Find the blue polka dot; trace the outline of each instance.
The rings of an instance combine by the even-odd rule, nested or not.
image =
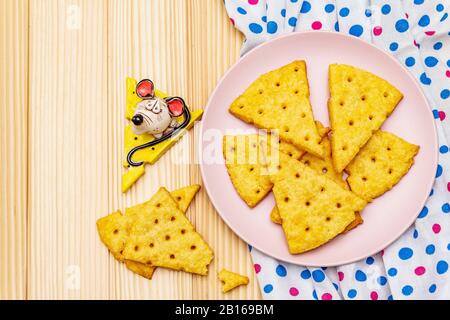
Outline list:
[[[439,114],[438,110],[434,109],[432,111],[434,118],[435,119],[439,119]]]
[[[436,57],[430,56],[428,57],[426,57],[424,61],[426,66],[428,67],[432,67],[436,66],[437,62],[438,64],[438,59],[434,58]]]
[[[430,19],[428,15],[423,15],[418,22],[419,26],[424,27],[428,26],[430,22]]]
[[[349,33],[354,36],[359,37],[361,36],[364,30],[362,26],[357,24],[358,25],[354,25],[350,28]]]
[[[412,65],[413,67],[415,63],[415,59],[413,57],[410,57],[406,58],[405,62],[406,66],[411,67]]]
[[[443,171],[443,170],[442,166],[438,164],[436,175],[436,178],[438,178],[442,175]]]
[[[442,145],[439,150],[440,153],[445,154],[449,152],[449,150],[448,146],[444,145]]]
[[[420,79],[421,83],[425,85],[430,85],[432,81],[431,80],[431,79],[427,77],[426,73],[425,72],[421,74]]]
[[[249,26],[250,31],[256,34],[260,34],[263,30],[262,26],[256,23],[251,23]]]
[[[398,43],[396,42],[392,42],[389,47],[390,50],[392,51],[396,51],[398,48]]]
[[[300,275],[302,279],[305,279],[306,280],[311,278],[311,272],[309,270],[305,270],[303,271],[302,271]]]
[[[299,1],[297,0],[290,0],[292,4],[293,3],[297,3]]]
[[[311,9],[311,5],[308,1],[304,1],[301,8],[300,13],[308,13]]]
[[[429,293],[434,293],[436,291],[437,287],[435,284],[432,284],[429,288],[429,290],[428,288]]]
[[[275,34],[277,32],[278,28],[278,26],[276,22],[274,21],[269,21],[267,25],[267,32],[270,34]]]
[[[441,22],[445,21],[448,17],[448,13],[446,12],[442,17],[440,20],[440,22]]]
[[[382,6],[381,10],[384,15],[386,15],[390,13],[391,11],[391,6],[387,4],[386,4]]]
[[[442,99],[446,99],[449,98],[450,94],[450,90],[446,89],[445,89],[441,91],[440,96]]]
[[[436,9],[439,13],[440,12],[444,10],[444,6],[442,4],[438,4],[436,7]]]
[[[288,21],[289,25],[293,27],[295,27],[297,24],[297,18],[295,17],[291,17]]]
[[[365,12],[365,16],[367,17],[371,17],[372,15],[372,11],[370,9],[366,9]]]
[[[286,17],[286,9],[282,9],[281,11],[281,15],[282,17]]]
[[[250,253],[253,249],[254,248],[250,245],[248,245],[248,246]]]
[[[420,219],[421,219],[427,216],[429,211],[427,207],[425,206],[421,211],[418,217]]]
[[[431,255],[435,253],[435,246],[432,244],[431,244],[427,246],[425,250],[428,255]]]
[[[448,249],[450,252],[450,243],[448,243],[447,247],[447,251]]]
[[[430,196],[429,194],[430,198],[434,193],[434,189],[433,188],[430,192]]]
[[[442,211],[445,213],[449,213],[450,211],[450,205],[449,203],[445,203],[442,207]]]
[[[338,32],[340,31],[339,23],[337,21],[334,26],[335,31]]]
[[[405,247],[401,249],[400,250],[398,254],[400,259],[405,260],[406,260],[410,259],[413,255],[413,250],[411,248]]]
[[[337,290],[339,290],[339,286],[335,283],[333,283],[334,288]]]
[[[347,294],[347,296],[351,299],[355,298],[357,294],[357,291],[354,289],[350,289]]]
[[[366,264],[371,265],[374,263],[374,258],[372,257],[368,257],[366,260]]]
[[[413,287],[409,285],[407,285],[403,287],[402,290],[403,295],[408,296],[412,294],[413,292]]]
[[[409,28],[409,24],[407,20],[405,19],[401,19],[396,22],[395,27],[398,32],[402,33],[408,30]]]
[[[392,295],[389,295],[387,299],[387,300],[391,301],[394,300]]]
[[[267,23],[267,16],[264,16],[261,18],[264,23]]]
[[[314,299],[317,300],[318,300],[318,295],[317,297],[316,289],[315,291],[314,289],[312,294]]]
[[[396,276],[397,274],[397,269],[393,267],[389,269],[388,270],[388,275],[392,277]]]
[[[278,265],[276,269],[276,272],[279,277],[286,277],[287,273],[287,272],[286,268],[282,265]]]
[[[442,42],[436,42],[433,46],[433,47],[435,50],[439,50],[441,49],[443,45]]]
[[[333,4],[327,4],[325,7],[325,11],[328,13],[330,13],[334,11],[335,7]]]
[[[446,261],[442,260],[438,262],[436,266],[436,270],[438,274],[443,274],[447,272],[448,270],[448,263]]]
[[[367,280],[367,276],[366,275],[363,271],[359,270],[357,270],[355,274],[355,279],[358,281],[363,282]]]
[[[321,282],[325,279],[325,274],[320,270],[316,270],[312,272],[312,276],[314,280],[315,281],[320,283]]]
[[[414,0],[414,4],[419,5],[420,5],[424,3],[424,0]]]
[[[271,293],[273,290],[273,286],[270,284],[269,284],[265,286],[264,287],[263,289],[266,294]]]
[[[446,63],[448,67],[450,67],[450,59],[449,60],[448,59]]]
[[[418,235],[418,230],[415,229],[413,233],[413,238],[416,239],[417,239],[419,234]]]
[[[387,278],[383,276],[379,276],[381,277],[378,277],[377,281],[379,285],[380,284],[382,286],[384,286],[387,282]]]
[[[346,7],[342,8],[341,8],[339,12],[339,15],[342,17],[347,17],[349,14],[350,10]]]
[[[247,12],[244,8],[240,7],[238,7],[237,10],[240,14],[245,15],[247,14]]]

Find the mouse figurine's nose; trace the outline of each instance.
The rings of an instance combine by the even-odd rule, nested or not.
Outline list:
[[[132,120],[133,124],[137,126],[140,126],[143,122],[144,120],[142,115],[137,115],[132,118]]]

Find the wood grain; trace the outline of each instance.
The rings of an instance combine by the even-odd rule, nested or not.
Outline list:
[[[220,219],[203,190],[189,210],[188,216],[215,251],[216,257],[210,268],[210,276],[202,277],[161,269],[157,270],[153,281],[148,281],[133,274],[112,258],[98,238],[95,220],[111,212],[146,200],[161,186],[173,189],[192,183],[202,183],[195,155],[198,145],[198,128],[189,133],[154,166],[148,166],[144,177],[125,195],[120,192],[122,171],[125,86],[125,77],[151,78],[160,89],[186,98],[192,109],[203,108],[221,76],[238,59],[242,38],[229,23],[221,0],[0,0],[0,67],[1,109],[1,208],[0,298],[65,299],[258,299],[260,295],[247,247]],[[251,284],[224,296],[216,274],[222,267],[251,276]],[[25,90],[28,94],[22,96],[20,90]]]
[[[27,184],[28,174],[27,161],[28,139],[28,17],[29,8],[27,0],[10,1],[6,0],[0,0],[0,162],[0,287],[0,299],[25,299],[27,294],[26,290],[27,272]]]

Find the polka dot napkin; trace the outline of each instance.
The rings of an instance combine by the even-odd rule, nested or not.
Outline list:
[[[346,33],[370,42],[394,55],[419,80],[432,107],[438,130],[440,146],[439,151],[439,164],[436,174],[436,181],[427,204],[420,213],[416,222],[400,239],[377,255],[355,263],[334,268],[307,268],[279,262],[251,248],[255,268],[264,297],[268,299],[313,299],[320,300],[343,299],[450,299],[450,274],[448,267],[450,252],[450,156],[448,144],[450,137],[450,128],[446,113],[450,111],[450,20],[449,16],[450,4],[447,0],[316,0],[312,1],[292,0],[224,0],[232,23],[246,35],[243,54],[259,44],[279,35],[295,31],[324,30]]]

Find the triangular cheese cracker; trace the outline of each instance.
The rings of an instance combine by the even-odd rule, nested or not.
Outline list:
[[[381,131],[377,131],[345,170],[349,173],[348,182],[353,192],[370,201],[380,196],[395,186],[410,169],[414,163],[414,159],[420,148],[390,133]]]
[[[376,130],[380,128],[386,119],[393,111],[403,96],[401,92],[385,80],[366,71],[351,66],[335,64],[330,66],[329,71],[330,100],[328,105],[332,134],[332,150],[334,166],[337,172],[342,172],[360,150],[368,141]]]
[[[176,203],[165,188],[161,188],[157,194],[145,206],[140,214],[134,220],[129,229],[129,237],[126,243],[123,255],[125,259],[140,262],[152,266],[156,266],[203,275],[208,273],[208,266],[213,258],[213,253],[209,246],[195,230],[193,226],[182,212],[178,208]]]
[[[266,143],[269,149],[275,141],[269,136],[254,134],[252,135],[228,136],[224,136],[223,143],[223,151],[228,173],[235,188],[242,199],[252,208],[265,198],[272,188],[272,184],[269,178],[261,166],[264,158],[262,154],[261,143]],[[307,152],[283,141],[279,141],[278,147],[280,151],[289,155],[295,159],[299,159]],[[322,123],[317,121],[316,126],[321,137],[327,136],[330,128],[325,128]]]
[[[226,293],[238,287],[243,285],[247,285],[249,282],[249,278],[246,276],[244,276],[224,269],[218,274],[219,280],[223,282],[223,292]]]
[[[144,205],[138,205],[127,209],[125,215],[118,212],[98,220],[97,225],[101,240],[105,244],[116,259],[122,262],[125,262],[128,269],[148,279],[151,279],[156,268],[137,262],[124,259],[123,252],[125,244],[128,239],[129,233],[130,217],[137,215],[144,209]],[[171,197],[177,202],[179,208],[185,213],[190,204],[200,189],[200,185],[193,185],[176,190],[171,193]]]
[[[277,175],[270,176],[274,184],[273,190],[282,221],[282,225],[287,239],[290,254],[299,254],[316,248],[326,243],[345,231],[348,226],[355,221],[357,213],[361,213],[367,203],[351,192],[344,189],[333,181],[322,175],[298,161],[280,153],[280,169]]]
[[[310,98],[309,86],[306,71],[306,65],[304,61],[296,61],[292,63],[263,75],[253,82],[247,90],[233,102],[230,108],[230,112],[240,119],[248,123],[251,123],[260,128],[267,129],[275,129],[279,131],[279,135],[282,140],[292,144],[298,148],[303,149],[322,158],[324,153],[320,143],[321,139],[314,122],[312,110],[309,98]]]

